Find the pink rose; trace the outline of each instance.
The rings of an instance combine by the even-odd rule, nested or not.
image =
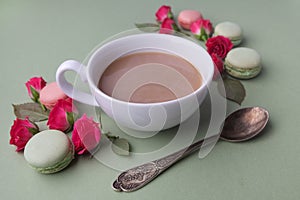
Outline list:
[[[75,122],[74,127],[72,134],[72,141],[75,147],[75,152],[79,155],[85,154],[85,153],[89,152],[95,148],[96,148],[100,141],[101,135],[101,133],[100,128],[98,123],[94,122],[92,118],[88,119],[85,113],[82,117]]]
[[[10,142],[8,142],[12,145],[14,145],[17,147],[16,151],[18,151],[18,152],[24,149],[25,146],[30,139],[33,135],[39,132],[38,128],[36,124],[32,122],[27,118],[23,120],[17,118],[11,128],[10,133]]]
[[[158,22],[162,22],[167,18],[171,18],[172,20],[173,16],[173,15],[171,11],[171,7],[169,6],[164,5],[160,7],[155,14],[156,15],[156,19]]]
[[[68,98],[66,99],[61,99],[57,101],[57,102],[51,111],[50,111],[48,120],[47,125],[48,125],[50,129],[54,129],[59,130],[64,132],[68,132],[71,130],[72,130],[75,118],[77,114],[77,110],[75,106],[73,106],[72,101],[72,99]]]
[[[191,24],[190,29],[193,34],[199,39],[203,41],[206,41],[209,37],[211,34],[213,30],[213,28],[212,24],[209,19],[199,19]]]
[[[229,51],[232,49],[233,45],[231,41],[227,37],[221,36],[214,36],[216,37],[209,38],[206,43],[207,51],[210,55],[215,54],[221,58],[222,59],[224,59]]]
[[[178,31],[178,28],[174,20],[167,18],[162,22],[159,33],[167,34],[171,34],[174,31]]]
[[[34,102],[38,102],[39,98],[39,94],[42,88],[43,88],[47,85],[46,84],[45,80],[41,77],[34,77],[32,78],[25,83],[28,93],[30,97]]]
[[[216,80],[223,71],[224,69],[224,65],[223,61],[218,55],[214,54],[211,55],[211,56],[214,63],[214,72],[213,79]]]

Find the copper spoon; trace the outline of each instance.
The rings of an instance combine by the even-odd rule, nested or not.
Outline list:
[[[183,149],[164,157],[141,165],[130,169],[121,173],[115,181],[113,182],[112,187],[115,191],[122,191],[129,192],[134,191],[144,186],[155,178],[164,171],[181,159],[193,152],[199,149],[202,145],[204,141],[208,144],[210,143],[206,141],[216,141],[216,139],[220,138],[223,140],[231,142],[239,142],[248,140],[259,134],[264,128],[268,121],[269,117],[268,111],[260,107],[251,107],[238,110],[232,113],[228,116],[224,122],[224,126],[221,134],[214,135],[208,138],[203,139],[194,143],[188,147]]]

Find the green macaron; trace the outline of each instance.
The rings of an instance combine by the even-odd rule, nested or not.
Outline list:
[[[234,46],[236,46],[240,44],[242,40],[243,36],[242,30],[240,26],[238,24],[231,22],[228,21],[220,23],[215,26],[214,34],[212,35],[216,36],[221,35],[230,39]]]
[[[24,151],[24,155],[25,159],[29,164],[31,166],[39,172],[45,174],[49,174],[54,173],[60,171],[66,167],[70,164],[74,157],[74,147],[71,141],[68,136],[64,133],[60,131],[56,130],[44,130],[37,134],[32,137],[26,145]]]
[[[261,64],[261,58],[259,54],[254,49],[243,47],[238,47],[240,48],[235,48],[230,51],[227,55],[225,59],[224,66],[228,74],[234,77],[241,79],[248,79],[252,78],[256,76],[260,73],[262,67]]]

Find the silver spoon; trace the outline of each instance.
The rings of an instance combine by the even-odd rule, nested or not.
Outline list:
[[[209,141],[214,141],[219,138],[226,141],[233,142],[239,142],[248,140],[252,138],[261,132],[267,123],[269,118],[269,114],[267,110],[259,107],[251,107],[238,110],[230,114],[226,119],[224,123],[223,129],[221,133],[201,140],[194,143],[188,147],[183,149],[164,157],[141,165],[130,169],[121,173],[113,183],[112,188],[116,191],[122,191],[129,192],[134,191],[144,186],[151,181],[168,168],[181,159],[200,148],[205,140],[206,144],[209,144]]]

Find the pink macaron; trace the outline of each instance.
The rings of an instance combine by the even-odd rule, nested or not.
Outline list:
[[[181,27],[185,29],[190,30],[190,27],[193,22],[197,21],[197,20],[202,18],[202,14],[198,11],[194,10],[184,10],[180,12],[178,16],[178,22]]]
[[[39,97],[40,103],[41,103],[46,106],[49,110],[51,110],[59,99],[64,99],[68,98],[66,94],[62,91],[56,82],[54,82],[47,84],[40,92],[40,99]]]

